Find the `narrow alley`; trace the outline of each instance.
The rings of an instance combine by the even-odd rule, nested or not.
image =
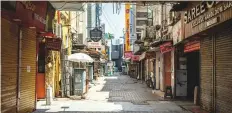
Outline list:
[[[158,96],[152,93],[151,89],[148,89],[146,85],[137,80],[125,75],[121,75],[116,72],[115,76],[105,77],[100,77],[97,83],[96,81],[92,88],[91,88],[86,96],[86,99],[79,100],[63,99],[58,99],[57,101],[53,101],[51,106],[46,106],[45,101],[39,101],[37,104],[37,110],[33,113],[56,112],[69,112],[74,113],[79,112],[77,113],[84,112],[84,113],[91,112],[117,112],[124,113],[122,112],[130,113],[134,112],[145,113],[149,112],[158,113],[191,113],[191,112],[181,108],[179,105],[174,102],[169,101],[165,101]]]

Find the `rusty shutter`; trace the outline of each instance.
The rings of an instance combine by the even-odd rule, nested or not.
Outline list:
[[[210,37],[206,37],[201,40],[200,56],[201,60],[200,75],[200,103],[203,108],[209,111],[213,110],[212,109],[212,72],[213,68],[212,53],[212,38]]]
[[[35,87],[36,69],[36,33],[35,29],[23,28],[22,29],[22,56],[21,63],[22,63],[20,79],[20,93],[19,108],[19,112],[32,112],[33,109],[35,109]]]
[[[5,19],[1,18],[1,28],[2,26],[1,34],[2,32],[1,39],[1,50],[2,48],[1,55],[1,64],[2,68],[1,79],[1,112],[4,113],[14,113],[16,112],[16,108],[17,84],[17,75],[18,69],[17,71],[18,61],[18,36],[17,29],[18,31],[18,26]]]
[[[215,46],[216,52],[215,50],[216,54],[216,112],[221,113],[225,113],[231,111],[232,111],[232,99],[231,95],[232,89],[232,27],[230,26],[229,28],[225,28],[219,31],[222,31],[217,35],[216,36],[216,48]]]

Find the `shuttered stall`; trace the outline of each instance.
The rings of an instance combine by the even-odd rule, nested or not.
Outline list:
[[[201,63],[200,78],[200,103],[203,108],[209,111],[213,110],[212,109],[212,75],[213,66],[212,55],[212,38],[210,37],[206,37],[201,40],[200,56],[201,60],[200,59]]]
[[[16,107],[17,85],[17,76],[18,52],[18,35],[17,31],[18,29],[17,25],[12,23],[9,21],[5,19],[1,18],[1,34],[1,72],[1,113],[15,113],[16,111]]]
[[[22,29],[22,65],[20,79],[20,95],[19,108],[19,112],[31,112],[35,107],[35,87],[36,69],[36,33],[35,29],[23,28]]]
[[[227,113],[232,111],[232,99],[231,95],[232,91],[232,27],[231,24],[229,28],[225,28],[219,31],[222,31],[216,37],[216,109],[217,113]]]

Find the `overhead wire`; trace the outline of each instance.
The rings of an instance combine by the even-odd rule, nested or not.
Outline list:
[[[112,21],[110,18],[109,19],[111,22],[117,33],[118,31],[118,30],[116,26],[115,27],[115,23],[114,25]],[[102,9],[104,15],[105,12],[106,16],[105,19],[106,17],[108,22],[108,16],[109,18],[108,14]]]

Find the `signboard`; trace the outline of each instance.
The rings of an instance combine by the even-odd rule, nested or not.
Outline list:
[[[182,41],[183,37],[182,36],[182,29],[181,24],[182,26],[181,21],[182,20],[179,21],[174,25],[172,30],[173,38],[173,45],[177,44],[178,42]]]
[[[88,48],[101,48],[101,43],[99,42],[88,42]]]
[[[125,6],[125,27],[126,31],[125,36],[125,51],[130,51],[130,38],[129,40],[130,36],[130,4],[127,3]]]
[[[94,40],[92,41],[97,42],[101,40],[102,36],[102,31],[96,27],[97,28],[95,28],[92,30],[90,30],[90,36],[91,40]]]
[[[132,55],[132,61],[139,61],[140,55]]]
[[[132,51],[128,51],[126,52],[125,53],[125,58],[131,58],[133,54],[132,55]]]
[[[202,2],[198,2],[198,4],[192,7],[193,6],[188,6],[190,7],[186,11],[182,13],[182,16],[184,16],[185,27],[185,31],[184,32],[185,38],[187,38],[200,32],[210,28],[223,22],[228,20],[232,18],[231,12],[232,10],[232,2],[230,1],[204,1]]]
[[[167,42],[161,45],[160,46],[160,50],[162,54],[167,53],[165,52],[170,52],[171,51],[173,47],[172,46],[172,42]]]
[[[20,19],[22,24],[28,27],[36,27],[37,31],[38,30],[44,31],[45,30],[46,20],[47,7],[48,3],[47,1],[35,2],[37,1],[18,1],[16,5],[16,16]]]
[[[46,48],[52,50],[59,51],[61,48],[62,40],[59,38],[46,38],[45,40],[46,44]]]
[[[200,49],[200,41],[194,41],[190,42],[189,41],[186,45],[185,43],[184,49],[185,54],[186,52],[190,52],[195,51]]]

